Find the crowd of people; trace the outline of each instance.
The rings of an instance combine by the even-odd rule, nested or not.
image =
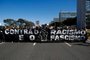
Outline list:
[[[33,31],[34,30],[38,30],[39,32],[39,33],[35,35],[35,40],[33,40],[37,42],[44,41],[50,41],[50,30],[54,29],[57,30],[61,30],[65,29],[72,30],[70,29],[74,30],[78,29],[74,26],[67,26],[59,27],[51,26],[45,25],[47,26],[36,26],[25,28],[21,28],[22,30],[25,29],[31,29]],[[28,38],[29,36],[29,34],[24,35],[24,36],[23,40],[19,40],[19,34],[12,34],[14,35],[11,34],[7,35],[5,34],[5,30],[7,28],[1,29],[0,32],[0,42],[34,42],[32,41]],[[85,34],[85,38],[86,37],[84,41],[84,43],[87,39],[87,34]],[[12,29],[18,29],[16,28],[9,28]],[[84,30],[83,28],[82,30]]]

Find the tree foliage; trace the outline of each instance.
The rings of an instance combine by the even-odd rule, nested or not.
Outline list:
[[[5,19],[3,22],[5,23],[5,27],[6,26],[12,27],[10,26],[15,27],[19,26],[21,28],[30,27],[34,26],[34,23],[30,21],[29,21],[21,18],[17,20],[11,19]]]
[[[60,26],[58,27],[63,26],[67,26],[76,25],[77,21],[77,20],[76,16],[75,18],[67,18],[66,20],[59,22],[55,22],[53,20],[50,24],[50,26],[54,26],[56,27]]]
[[[23,27],[21,26],[30,27],[34,26],[34,23],[30,21],[23,19],[19,18],[21,19],[18,19],[17,21],[19,24],[19,26]]]
[[[75,18],[68,18],[62,22],[64,25],[69,25],[67,26],[76,25],[77,21],[77,20],[76,16]]]
[[[4,25],[10,26],[14,24],[15,22],[15,20],[11,19],[5,19],[3,22],[6,24]]]
[[[50,26],[54,26],[58,27],[63,25],[62,22],[54,22],[49,24]]]

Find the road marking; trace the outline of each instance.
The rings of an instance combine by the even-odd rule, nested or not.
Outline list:
[[[70,47],[72,46],[72,45],[66,42],[64,43]]]
[[[37,45],[35,44],[37,43],[33,43],[33,46]]]

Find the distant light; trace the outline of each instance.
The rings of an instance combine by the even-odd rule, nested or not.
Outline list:
[[[0,27],[2,25],[0,22]]]
[[[49,25],[48,23],[47,25]]]
[[[1,30],[0,32],[2,32]]]

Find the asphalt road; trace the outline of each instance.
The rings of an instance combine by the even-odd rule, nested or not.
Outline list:
[[[0,43],[0,60],[90,60],[90,44],[86,44],[82,43],[78,42],[80,43],[71,43],[64,42],[60,43]]]

